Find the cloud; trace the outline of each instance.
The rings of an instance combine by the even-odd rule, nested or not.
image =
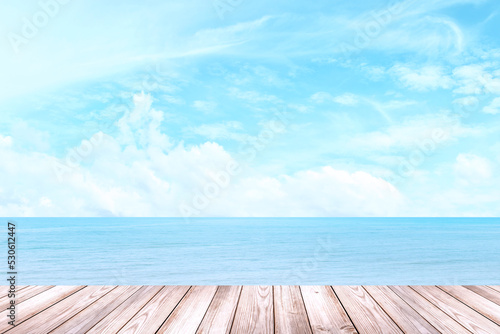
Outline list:
[[[500,112],[500,98],[496,97],[498,98],[494,98],[488,106],[485,106],[483,109],[482,108],[483,112],[490,114],[499,114]]]
[[[359,99],[355,94],[349,93],[345,93],[341,95],[336,96],[332,96],[331,94],[324,92],[318,92],[314,94],[313,94],[310,99],[314,102],[319,103],[329,102],[333,102],[344,105],[351,106],[358,104],[359,100]]]
[[[446,75],[444,69],[438,66],[432,66],[428,65],[417,69],[402,65],[395,65],[390,70],[399,80],[404,86],[410,89],[425,92],[425,91],[441,89],[448,89],[452,87],[454,83],[453,79],[450,76]]]
[[[162,112],[152,108],[152,97],[137,93],[134,97],[134,108],[126,111],[116,125],[118,131],[116,137],[99,132],[100,141],[89,141],[90,146],[85,149],[86,156],[78,160],[78,154],[82,155],[78,148],[70,149],[73,155],[61,158],[34,151],[17,152],[10,137],[0,136],[0,154],[4,160],[0,167],[0,173],[4,176],[0,181],[0,215],[9,216],[182,216],[181,203],[191,203],[198,193],[204,193],[208,186],[215,184],[229,164],[239,164],[237,160],[219,144],[211,142],[185,147],[182,143],[174,144],[162,130]],[[329,216],[397,215],[405,198],[389,183],[364,172],[351,173],[328,166],[318,169],[308,169],[290,175],[268,176],[241,164],[242,172],[233,175],[227,186],[222,186],[219,195],[212,198],[207,206],[200,210],[200,216]],[[195,132],[216,138],[235,135],[230,131],[242,129],[242,125],[236,121],[197,127]]]
[[[464,137],[481,135],[485,133],[485,128],[466,126],[454,117],[445,113],[439,114],[431,114],[411,117],[399,124],[390,125],[383,130],[362,133],[344,138],[342,138],[343,145],[342,146],[346,152],[356,152],[363,155],[376,152],[401,152],[406,153],[410,150],[419,148],[421,146],[427,146],[431,145],[435,149],[459,138]]]
[[[472,154],[459,154],[456,159],[454,167],[455,174],[459,181],[460,182],[467,185],[472,184],[480,184],[488,181],[492,177],[493,173],[493,169],[492,164],[489,159]]]
[[[245,140],[249,136],[241,132],[243,128],[242,123],[235,121],[227,121],[213,124],[205,124],[198,126],[186,128],[186,132],[190,132],[204,137],[210,140],[225,140],[229,139],[234,140],[241,141]]]
[[[2,179],[0,186],[0,215],[8,216],[180,216],[182,203],[192,204],[193,198],[209,184],[214,184],[214,178],[224,170],[226,164],[234,159],[219,144],[207,143],[189,148],[175,147],[169,154],[150,151],[133,152],[126,148],[121,148],[113,138],[107,137],[100,148],[96,148],[96,160],[88,166],[79,166],[64,173],[64,182],[58,184],[54,169],[54,158],[47,155],[35,154],[22,154],[11,151],[1,151],[3,157],[21,163],[23,167],[15,168],[10,164],[3,164],[0,168],[1,173],[9,176]],[[215,197],[199,212],[199,216],[371,216],[398,215],[405,199],[390,183],[364,172],[351,173],[327,167],[317,170],[307,170],[289,176],[269,177],[256,174],[236,176],[227,188],[222,188],[219,196]]]
[[[193,41],[199,47],[213,47],[213,45],[227,45],[246,41],[252,38],[256,31],[260,30],[276,17],[271,16],[265,16],[252,21],[242,22],[235,24],[217,28],[202,29],[194,34]]]
[[[14,140],[15,144],[19,147],[24,149],[40,151],[47,151],[50,146],[49,141],[50,137],[49,133],[45,131],[41,131],[31,126],[23,120],[16,120],[13,125],[11,129],[11,136]]]
[[[228,196],[217,203],[209,210],[217,215],[223,213],[228,206],[234,206],[236,216],[363,216],[374,216],[397,215],[403,210],[406,203],[404,197],[397,189],[387,182],[364,172],[357,172],[351,173],[328,166],[315,170],[306,170],[290,175],[283,175],[279,177],[252,177],[244,178],[240,181],[228,192]]]
[[[256,103],[267,102],[278,104],[282,103],[282,100],[277,97],[273,95],[264,94],[256,91],[244,91],[238,88],[233,87],[228,90],[230,95],[234,97],[248,102],[254,104]]]
[[[461,105],[459,106],[469,107],[478,105],[479,101],[479,100],[477,97],[473,96],[466,96],[468,97],[459,98],[454,100],[453,103],[456,104]]]
[[[134,106],[133,110],[126,110],[125,113],[117,123],[120,132],[119,139],[120,142],[127,145],[135,145],[139,147],[156,147],[163,150],[169,149],[172,145],[167,135],[161,132],[160,127],[164,118],[164,112],[152,109],[151,106],[153,101],[151,95],[140,93],[133,96]]]
[[[0,135],[0,147],[10,147],[12,144],[12,137],[8,136],[4,136]]]
[[[500,94],[500,72],[494,69],[494,64],[486,63],[481,64],[471,64],[458,67],[453,70],[453,77],[455,78],[458,87],[454,91],[453,93],[469,95],[476,94],[474,95],[483,94]]]
[[[192,106],[196,109],[203,112],[208,113],[213,112],[217,106],[217,103],[212,101],[205,101],[197,100],[193,102]]]

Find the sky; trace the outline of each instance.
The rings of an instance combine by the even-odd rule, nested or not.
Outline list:
[[[208,0],[129,1],[27,0],[21,3],[4,1],[0,6],[0,216],[118,216],[218,217],[473,216],[500,216],[500,77],[499,2],[491,0],[315,1]]]

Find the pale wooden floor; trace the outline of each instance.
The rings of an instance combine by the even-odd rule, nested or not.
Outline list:
[[[500,286],[278,286],[27,286],[18,288],[17,299],[18,326],[12,328],[7,322],[7,310],[0,315],[0,332],[30,334],[61,333],[242,333],[384,333],[482,333],[491,334],[500,333]],[[3,311],[8,306],[8,300],[5,295],[0,300]]]

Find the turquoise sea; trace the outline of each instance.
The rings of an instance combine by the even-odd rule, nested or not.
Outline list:
[[[59,285],[128,284],[322,284],[344,285],[349,284],[500,284],[500,218],[216,218],[183,220],[175,218],[12,218],[17,224],[18,284],[55,284]],[[5,217],[5,233],[7,236],[7,221]],[[4,252],[7,258],[7,247],[5,243]]]

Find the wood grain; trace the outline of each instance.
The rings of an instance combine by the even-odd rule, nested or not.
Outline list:
[[[22,323],[55,304],[67,297],[84,288],[84,286],[58,286],[42,292],[23,302],[17,305],[17,312],[16,328],[22,325]],[[0,321],[0,332],[4,332],[12,327],[5,321]],[[7,319],[7,311],[5,311],[0,313],[1,319]]]
[[[72,334],[85,333],[122,303],[139,289],[141,286],[119,286],[80,312],[68,321],[63,324],[52,331],[51,333],[66,334]]]
[[[275,328],[275,334],[310,334],[312,333],[299,286],[275,286],[274,291]]]
[[[490,285],[489,287],[499,292],[500,292],[500,286],[498,285]]]
[[[241,286],[219,286],[217,291],[197,332],[197,334],[229,334],[230,332],[241,291]]]
[[[11,330],[7,333],[17,333],[21,334],[32,333],[48,333],[97,300],[115,288],[115,286],[88,286],[74,293],[22,323]],[[54,290],[55,288],[48,290],[48,292]]]
[[[6,322],[0,322],[0,332],[29,334],[126,333],[238,334],[259,333],[298,334],[351,333],[443,333],[447,334],[500,333],[500,306],[500,292],[496,286],[287,286],[75,286],[27,286],[19,290],[17,296],[17,326],[13,328]],[[0,316],[7,316],[6,310]]]
[[[272,287],[270,286],[243,286],[239,302],[237,308],[232,328],[231,333],[265,334],[274,332],[273,300]]]
[[[392,333],[396,334],[403,333],[400,329],[394,322],[361,286],[334,286],[333,288],[340,301],[349,315],[354,325],[360,333],[381,334],[388,334]]]
[[[24,301],[32,297],[53,287],[54,286],[26,286],[25,288],[21,290],[17,290],[15,294],[15,298],[16,302],[18,305]],[[3,310],[8,307],[8,306],[10,302],[10,298],[6,295],[0,299],[0,309]]]
[[[196,286],[191,288],[165,322],[156,333],[161,334],[165,333],[172,334],[195,334],[217,290],[217,286]]]
[[[115,334],[156,295],[159,291],[163,289],[163,286],[143,286],[135,293],[123,303],[106,316],[87,332],[87,334]]]
[[[500,333],[500,326],[499,326],[490,320],[480,315],[475,311],[469,307],[442,290],[435,286],[414,286],[411,288],[442,310],[447,314],[473,333],[483,334]]]
[[[390,289],[392,290],[417,312],[421,315],[434,327],[440,332],[448,334],[470,334],[471,332],[466,329],[440,309],[408,286],[391,286]]]
[[[480,295],[497,304],[498,305],[500,305],[500,292],[493,289],[487,286],[463,286],[466,288]]]
[[[155,333],[160,327],[190,288],[189,286],[166,286],[152,298],[118,333],[125,333],[129,334],[136,333]]]
[[[312,331],[314,334],[319,333],[323,334],[330,333],[352,334],[357,332],[345,311],[330,286],[302,286],[300,287]]]
[[[381,307],[399,327],[404,333],[419,333],[436,334],[440,332],[436,329],[418,313],[402,300],[396,293],[386,286],[364,286],[365,289],[370,295]]]
[[[470,307],[488,318],[493,321],[498,325],[500,325],[500,306],[478,294],[462,286],[440,286],[441,289]]]

